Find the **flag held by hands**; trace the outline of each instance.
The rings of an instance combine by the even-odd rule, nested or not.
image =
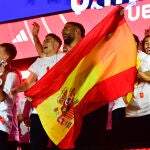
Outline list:
[[[127,24],[123,15],[120,14],[120,7],[115,7],[115,9],[98,24],[81,41],[69,52],[39,81],[28,91],[26,92],[26,96],[33,98],[32,104],[36,109],[38,113],[43,126],[46,132],[52,141],[59,147],[63,149],[73,148],[76,139],[79,134],[82,123],[82,118],[87,114],[97,109],[105,104],[118,98],[125,95],[133,90],[136,72],[136,54],[137,52],[135,42],[132,33]]]

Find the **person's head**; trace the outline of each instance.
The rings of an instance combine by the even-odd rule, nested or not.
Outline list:
[[[147,35],[147,37],[146,35],[142,41],[142,47],[144,52],[150,55],[150,35]]]
[[[62,31],[62,35],[64,42],[64,44],[69,45],[71,45],[73,43],[77,44],[78,41],[82,39],[85,35],[85,30],[82,24],[75,22],[67,22],[64,27]]]
[[[140,41],[137,35],[133,34],[136,44],[137,50],[139,49]]]
[[[50,56],[58,52],[62,43],[61,39],[55,34],[51,33],[50,33],[46,35],[44,40],[43,43],[43,49],[46,56]]]
[[[17,53],[16,47],[12,44],[10,43],[4,43],[0,44],[0,56],[1,66],[2,64],[5,65],[5,62],[9,63],[16,57]]]

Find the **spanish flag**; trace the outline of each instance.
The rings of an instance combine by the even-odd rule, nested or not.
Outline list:
[[[113,11],[105,18],[90,32],[69,52],[39,81],[28,91],[26,92],[26,96],[31,97],[33,106],[36,108],[43,126],[50,139],[61,149],[67,149],[74,148],[74,144],[76,139],[79,134],[81,128],[83,116],[97,109],[107,103],[127,94],[129,92],[133,91],[134,84],[136,73],[136,57],[137,53],[135,41],[131,31],[126,22],[123,14],[120,13],[123,11],[121,7],[115,7]]]

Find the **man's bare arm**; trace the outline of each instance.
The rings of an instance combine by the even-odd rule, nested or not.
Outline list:
[[[12,88],[10,93],[11,97],[14,97],[17,93],[22,92],[24,92],[30,89],[36,82],[37,77],[35,73],[31,72],[29,77],[19,86],[18,87]]]
[[[40,28],[39,24],[35,22],[34,21],[32,25],[33,25],[32,33],[33,37],[33,38],[35,45],[35,47],[40,57],[43,57],[44,56],[43,51],[43,47],[39,39],[38,35]]]
[[[137,76],[138,80],[146,82],[150,82],[150,71],[142,72],[143,71],[138,71]]]

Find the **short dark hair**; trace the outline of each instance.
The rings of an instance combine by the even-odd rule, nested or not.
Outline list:
[[[62,41],[60,37],[53,33],[50,33],[46,35],[47,36],[45,37],[50,36],[54,39],[59,43],[59,48],[62,44]]]
[[[137,49],[140,43],[140,41],[137,35],[133,34],[135,41],[137,44]]]
[[[84,26],[80,23],[76,22],[68,22],[65,24],[70,24],[80,29],[81,33],[81,34],[82,39],[85,35],[85,30]]]
[[[6,52],[9,56],[9,59],[12,60],[16,57],[17,53],[16,47],[12,44],[10,43],[3,43],[1,44],[0,45],[0,46],[4,47]]]
[[[145,39],[149,37],[150,37],[150,35],[147,35],[143,38],[142,43],[142,48],[144,48]]]

